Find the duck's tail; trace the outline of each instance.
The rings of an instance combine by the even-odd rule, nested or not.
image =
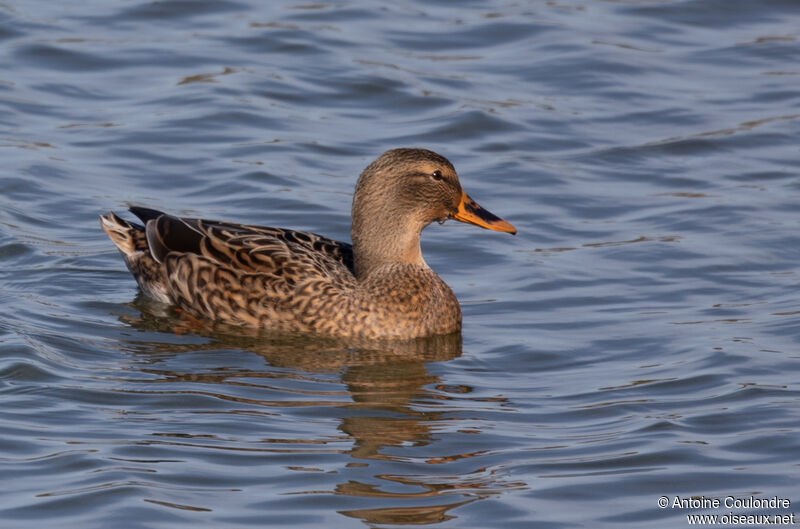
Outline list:
[[[144,226],[124,220],[112,212],[100,216],[100,224],[102,228],[122,253],[126,264],[141,288],[145,293],[160,301],[169,303],[170,299],[165,288],[164,275],[162,268],[152,256],[148,245]]]
[[[126,260],[131,258],[137,252],[143,251],[148,252],[145,234],[145,230],[143,226],[129,222],[121,218],[111,211],[109,214],[100,216],[100,223],[101,227],[119,249],[125,256]]]

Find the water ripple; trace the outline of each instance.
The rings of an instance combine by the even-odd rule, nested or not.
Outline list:
[[[797,379],[800,312],[796,300],[798,170],[797,12],[793,1],[561,2],[370,5],[361,3],[139,2],[118,5],[92,0],[82,5],[21,3],[0,6],[0,122],[4,172],[0,177],[0,466],[16,479],[0,505],[0,516],[14,527],[37,527],[54,518],[82,527],[130,527],[379,526],[504,527],[681,526],[688,511],[657,508],[658,496],[797,497]],[[139,204],[183,214],[299,228],[348,239],[353,186],[358,173],[382,150],[403,145],[427,146],[450,157],[473,198],[520,228],[514,239],[467,226],[431,226],[422,237],[426,261],[450,284],[463,304],[464,332],[457,342],[426,342],[390,350],[193,326],[170,308],[141,298],[121,259],[97,225],[97,214]]]

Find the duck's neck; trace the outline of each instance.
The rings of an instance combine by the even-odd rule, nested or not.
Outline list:
[[[369,276],[371,272],[382,266],[392,264],[402,264],[427,266],[422,256],[420,246],[420,234],[425,225],[417,222],[411,222],[407,219],[386,218],[385,212],[374,212],[369,217],[354,215],[351,233],[353,244],[355,275],[358,280],[362,280]]]

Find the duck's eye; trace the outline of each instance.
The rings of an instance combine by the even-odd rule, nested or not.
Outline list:
[[[440,170],[434,170],[431,174],[432,178],[435,180],[439,181],[443,179],[443,176]]]

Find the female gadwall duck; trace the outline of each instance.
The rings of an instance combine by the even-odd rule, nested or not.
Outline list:
[[[352,209],[352,245],[314,234],[284,229],[170,216],[152,209],[134,207],[130,209],[145,225],[128,222],[112,213],[100,217],[102,228],[122,253],[125,261],[143,291],[162,302],[174,304],[189,314],[235,325],[254,326],[274,331],[318,333],[331,336],[376,339],[405,339],[451,333],[461,329],[461,309],[450,287],[424,262],[420,248],[420,232],[432,222],[454,219],[497,231],[516,233],[515,227],[483,209],[462,190],[454,166],[445,158],[429,150],[404,148],[386,151],[363,171],[356,186]]]

